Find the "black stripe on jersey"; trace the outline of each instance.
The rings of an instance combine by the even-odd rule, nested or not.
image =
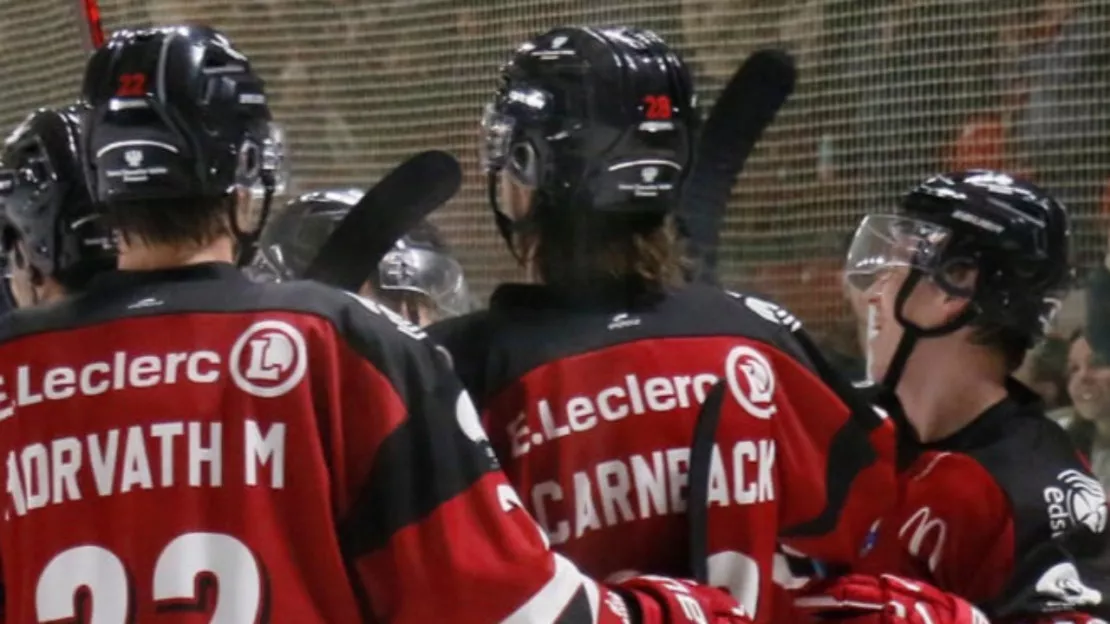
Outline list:
[[[491,446],[486,440],[475,441],[468,437],[459,423],[458,408],[462,389],[448,367],[446,360],[428,343],[422,357],[412,363],[404,375],[408,384],[398,387],[409,411],[406,419],[383,440],[378,449],[365,483],[338,527],[341,548],[347,557],[357,557],[383,547],[397,531],[424,519],[441,505],[468,490],[485,475],[499,468]]]
[[[740,295],[730,295],[714,287],[694,284],[677,288],[666,297],[623,297],[618,287],[607,298],[572,304],[542,286],[510,284],[499,287],[492,298],[490,309],[443,321],[428,328],[430,336],[444,345],[452,354],[459,374],[481,409],[504,388],[529,372],[550,362],[634,341],[661,338],[740,336],[773,346],[812,370],[809,355],[799,347],[788,324],[761,316],[753,310],[759,307]],[[608,326],[618,315],[636,318],[634,322],[615,331]],[[772,305],[759,300],[759,306]]]
[[[581,624],[595,621],[592,612],[591,607],[585,587],[580,587],[571,599],[567,606],[554,621],[553,624]],[[603,604],[599,608],[606,608]]]

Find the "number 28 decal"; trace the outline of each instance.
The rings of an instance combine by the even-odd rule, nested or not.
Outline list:
[[[648,95],[643,98],[644,109],[645,109],[644,115],[647,120],[667,120],[671,119],[673,115],[671,98],[667,95]]]
[[[251,550],[238,539],[224,534],[195,532],[183,534],[174,539],[162,550],[155,563],[150,596],[159,608],[170,610],[211,611],[210,624],[259,624],[268,618],[268,591],[260,565]],[[130,609],[135,599],[126,567],[116,554],[101,546],[83,545],[59,553],[46,566],[39,577],[35,592],[36,619],[39,623],[76,622],[91,624],[131,624],[137,615]],[[212,594],[216,596],[215,604],[209,604]]]

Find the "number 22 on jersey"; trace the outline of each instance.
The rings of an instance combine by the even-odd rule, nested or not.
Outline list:
[[[94,545],[82,545],[61,552],[47,564],[38,579],[35,594],[36,617],[39,623],[76,622],[83,624],[131,624],[136,620],[130,606],[140,600],[153,600],[156,606],[168,610],[211,610],[211,624],[260,624],[267,609],[267,590],[259,563],[249,548],[236,538],[225,534],[194,532],[175,537],[163,549],[156,560],[152,579],[144,580],[133,578],[120,558],[108,549]],[[217,597],[214,605],[207,604],[214,592]]]

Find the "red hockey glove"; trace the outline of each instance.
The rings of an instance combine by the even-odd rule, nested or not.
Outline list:
[[[680,623],[703,624],[750,624],[754,621],[727,592],[716,588],[697,584],[690,581],[651,575],[641,575],[623,581],[611,586],[624,596],[630,608],[636,615],[631,620],[643,624],[676,624]]]
[[[989,624],[989,620],[975,607],[958,597],[921,582],[890,575],[873,576],[852,574],[819,584],[795,602],[795,606],[819,621],[826,618],[854,624]]]

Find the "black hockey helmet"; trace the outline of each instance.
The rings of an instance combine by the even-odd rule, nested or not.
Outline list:
[[[259,251],[248,271],[254,279],[279,281],[300,279],[324,243],[340,222],[361,199],[363,191],[356,189],[332,189],[306,193],[289,202],[266,224],[259,241]],[[369,271],[371,284],[385,295],[408,292],[423,295],[445,316],[454,316],[470,310],[470,296],[462,267],[451,255],[438,229],[428,221],[423,221],[398,240],[374,270]]]
[[[92,108],[83,141],[88,182],[93,197],[101,201],[212,198],[226,197],[237,188],[249,188],[262,202],[259,219],[265,219],[272,195],[280,193],[285,182],[284,148],[280,130],[272,121],[263,82],[252,69],[249,59],[219,32],[205,26],[176,26],[117,32],[88,60],[82,94]]]
[[[490,201],[501,233],[510,243],[514,222],[498,207],[498,173],[504,168],[533,189],[535,210],[582,210],[665,213],[673,209],[691,161],[699,118],[691,73],[679,56],[657,35],[647,30],[625,27],[605,28],[559,27],[522,44],[502,70],[500,86],[483,115],[482,162],[489,176]]]
[[[898,266],[913,269],[897,297],[895,313],[899,322],[915,337],[947,334],[970,323],[1007,328],[1028,337],[1029,346],[1044,333],[1060,306],[1071,280],[1069,216],[1064,205],[1036,185],[996,171],[971,170],[930,177],[903,197],[896,215],[873,214],[865,217],[856,234],[848,256],[847,277],[854,282],[865,282],[882,269]],[[920,278],[927,277],[950,294],[968,299],[970,304],[962,315],[942,327],[928,328],[916,327],[903,317],[902,308]],[[974,269],[976,277],[973,284],[960,283],[957,276],[968,275],[968,269]]]
[[[30,114],[7,138],[0,156],[0,201],[3,207],[2,215],[4,252],[17,238],[23,240],[29,255],[28,262],[44,276],[60,276],[76,271],[88,271],[100,267],[111,267],[114,262],[115,250],[110,230],[103,222],[89,195],[81,162],[79,139],[84,116],[88,112],[83,106],[75,105],[60,109],[40,109]]]

